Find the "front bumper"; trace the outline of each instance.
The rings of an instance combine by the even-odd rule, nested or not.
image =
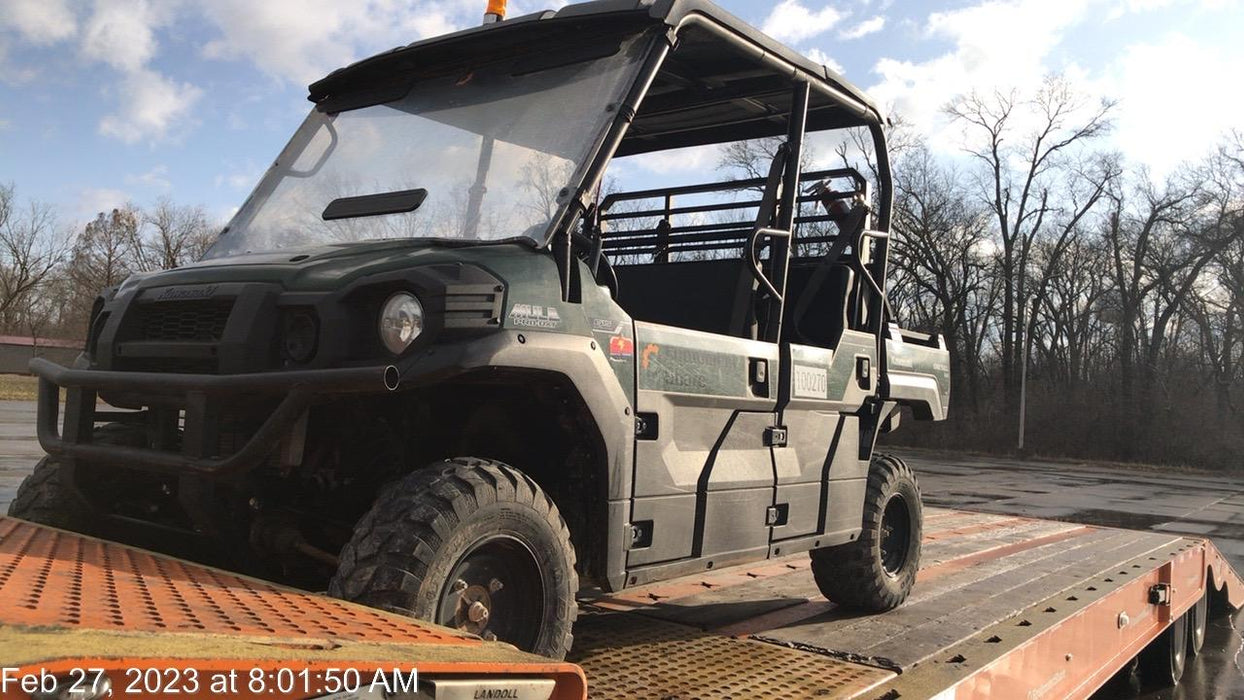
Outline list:
[[[30,361],[29,370],[39,378],[38,439],[45,451],[54,456],[123,466],[158,473],[224,476],[245,472],[259,465],[319,396],[384,392],[397,384],[390,382],[397,369],[388,366],[288,371],[257,374],[212,375],[71,369],[38,357]],[[193,455],[197,440],[186,439],[181,453],[131,446],[93,443],[91,437],[96,420],[110,415],[95,410],[97,393],[102,391],[137,392],[167,399],[171,404],[184,406],[186,435],[202,429],[208,418],[209,397],[224,395],[282,397],[275,409],[242,447],[227,457]],[[62,433],[59,411],[61,388],[70,389]]]

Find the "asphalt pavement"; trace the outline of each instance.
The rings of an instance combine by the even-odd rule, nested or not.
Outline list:
[[[1244,572],[1244,477],[1155,468],[1137,468],[987,457],[964,457],[914,451],[900,451],[917,473],[925,502],[929,505],[1115,527],[1150,530],[1210,538],[1239,571]],[[1204,654],[1190,662],[1182,685],[1173,690],[1135,692],[1115,689],[1095,696],[1100,699],[1118,697],[1157,699],[1244,699],[1244,671],[1240,664],[1244,643],[1244,610],[1210,621]],[[5,512],[18,486],[43,454],[35,437],[35,403],[26,401],[0,401],[0,512]]]

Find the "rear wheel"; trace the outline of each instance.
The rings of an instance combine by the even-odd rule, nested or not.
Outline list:
[[[1178,684],[1184,672],[1189,630],[1187,613],[1174,621],[1152,642],[1140,654],[1139,661],[1141,674],[1146,683],[1154,687],[1171,687]]]
[[[339,568],[328,589],[331,595],[409,615],[483,637],[508,642],[524,650],[559,659],[564,657],[572,643],[571,628],[577,611],[575,596],[578,586],[574,554],[567,527],[551,499],[526,475],[502,463],[468,458],[444,461],[404,477],[384,492],[357,526],[350,542],[342,549]]]
[[[863,527],[859,538],[855,541],[834,547],[812,550],[811,567],[819,590],[830,600],[843,606],[871,612],[881,612],[895,608],[906,599],[915,581],[921,551],[922,509],[918,485],[909,467],[899,458],[889,455],[874,455],[870,469],[864,507]]]

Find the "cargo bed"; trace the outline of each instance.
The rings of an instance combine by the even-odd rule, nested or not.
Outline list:
[[[1086,698],[1202,597],[1208,578],[1212,596],[1237,608],[1244,602],[1244,584],[1209,540],[1023,518],[930,508],[926,513],[922,571],[909,601],[897,610],[881,615],[851,615],[837,609],[817,593],[805,554],[693,576],[585,600],[571,658],[586,671],[592,698],[886,698],[936,698],[942,700],[984,697]],[[1151,602],[1165,593],[1169,602]]]

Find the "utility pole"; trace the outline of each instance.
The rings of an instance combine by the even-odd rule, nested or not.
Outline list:
[[[1017,450],[1022,456],[1025,447],[1026,413],[1026,391],[1028,367],[1031,349],[1033,330],[1040,301],[1040,295],[1034,296],[1032,308],[1025,329],[1024,344],[1021,367],[1021,380],[1019,404],[1019,418],[1018,429]]]

